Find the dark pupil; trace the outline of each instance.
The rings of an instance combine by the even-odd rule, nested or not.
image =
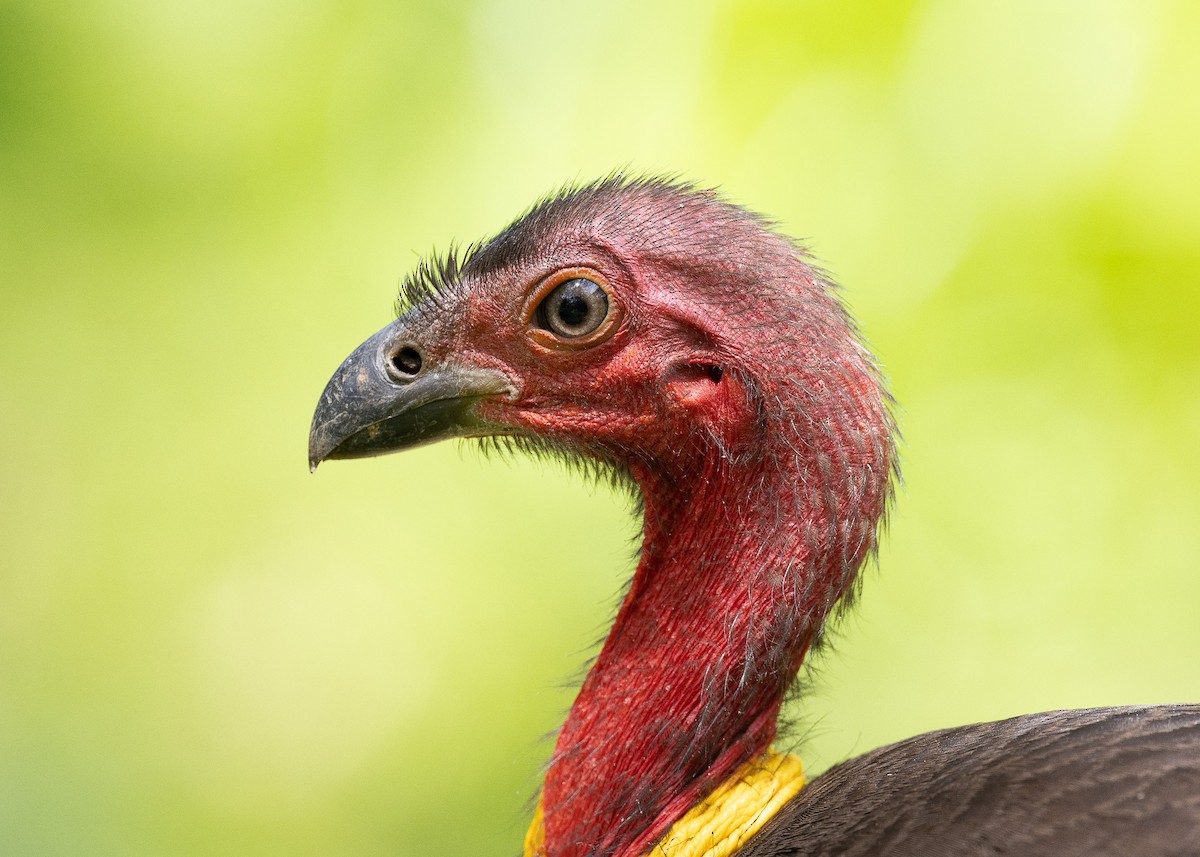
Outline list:
[[[589,306],[587,300],[578,293],[564,295],[559,304],[558,311],[561,320],[567,327],[575,327],[581,324],[588,316]]]

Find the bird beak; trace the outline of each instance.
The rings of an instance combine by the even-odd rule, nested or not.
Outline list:
[[[309,438],[309,461],[312,471],[325,459],[369,457],[410,448],[448,438],[488,432],[485,424],[475,416],[475,404],[484,397],[515,392],[506,375],[494,369],[449,364],[432,365],[416,336],[401,318],[366,341],[345,360],[326,385],[315,412]]]

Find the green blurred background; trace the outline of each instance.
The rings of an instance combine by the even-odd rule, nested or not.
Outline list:
[[[776,217],[837,272],[903,403],[905,484],[879,566],[799,713],[801,746],[811,770],[920,730],[1056,707],[1200,700],[1200,96],[1200,5],[1188,0],[685,2],[400,3],[371,0],[7,3],[0,7],[0,853],[16,855],[510,855],[517,852],[551,731],[572,697],[565,684],[602,632],[630,563],[633,525],[624,500],[544,465],[490,461],[450,444],[374,462],[333,463],[310,477],[304,461],[309,417],[325,380],[347,352],[389,319],[398,280],[430,246],[487,235],[545,191],[621,167],[682,173]]]

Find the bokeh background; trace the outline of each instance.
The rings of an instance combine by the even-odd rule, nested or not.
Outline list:
[[[1056,707],[1200,700],[1200,5],[1188,0],[770,0],[669,2],[103,1],[63,4],[3,0],[0,16],[0,853],[16,855],[511,855],[517,852],[552,730],[573,695],[568,681],[602,632],[630,563],[635,528],[624,500],[548,465],[487,460],[449,444],[391,458],[305,468],[307,422],[325,380],[348,351],[389,319],[398,280],[429,247],[488,235],[547,190],[619,169],[678,172],[774,216],[838,274],[903,403],[905,484],[878,567],[801,705],[796,736],[812,770],[916,731]]]

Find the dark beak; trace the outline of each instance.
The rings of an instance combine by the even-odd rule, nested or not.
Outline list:
[[[376,456],[444,439],[489,431],[475,415],[475,406],[481,398],[514,393],[512,382],[499,370],[449,364],[431,365],[423,348],[401,318],[366,341],[345,360],[327,384],[314,415],[309,442],[310,469],[327,459]]]

